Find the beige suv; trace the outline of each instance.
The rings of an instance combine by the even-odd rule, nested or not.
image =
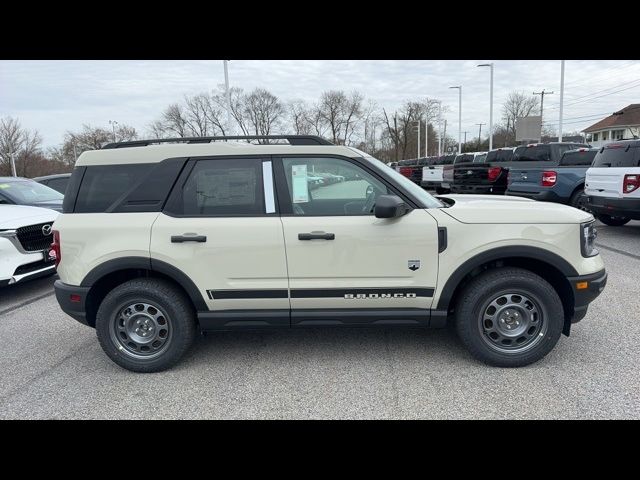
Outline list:
[[[56,257],[59,279],[55,285],[57,299],[65,313],[96,330],[98,339],[106,354],[123,368],[144,372],[159,371],[174,365],[191,345],[198,331],[216,330],[294,328],[318,326],[444,327],[450,319],[473,356],[494,366],[512,367],[527,365],[544,357],[573,323],[584,317],[589,303],[597,297],[607,283],[603,262],[594,246],[595,233],[592,215],[570,207],[512,197],[453,195],[436,198],[383,163],[354,148],[333,145],[315,136],[273,136],[269,137],[220,137],[139,141],[110,144],[100,150],[84,152],[79,158],[64,197],[64,212],[55,222],[51,255]]]

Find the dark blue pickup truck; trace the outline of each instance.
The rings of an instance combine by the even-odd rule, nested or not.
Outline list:
[[[598,150],[597,148],[580,148],[567,151],[562,155],[558,165],[553,166],[522,168],[510,168],[508,176],[508,187],[505,195],[519,196],[537,200],[561,203],[575,207],[585,209],[584,204],[586,200],[584,193],[584,187],[586,172],[591,165]]]

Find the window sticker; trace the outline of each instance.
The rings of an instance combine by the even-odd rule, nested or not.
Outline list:
[[[309,202],[308,180],[307,171],[307,164],[302,165],[292,165],[292,187],[293,191],[292,198],[292,203],[305,203]]]

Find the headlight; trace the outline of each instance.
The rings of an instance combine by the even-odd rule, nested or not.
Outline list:
[[[583,257],[593,257],[599,253],[595,246],[595,242],[597,235],[597,231],[595,227],[595,221],[591,221],[580,225],[581,241],[581,252]]]

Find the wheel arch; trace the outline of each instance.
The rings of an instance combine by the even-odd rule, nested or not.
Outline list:
[[[514,246],[512,247],[500,247],[483,252],[466,261],[461,265],[450,275],[445,284],[440,295],[437,306],[437,310],[449,312],[454,306],[459,294],[469,280],[489,269],[505,266],[511,266],[523,268],[533,272],[545,279],[552,285],[558,294],[563,304],[565,321],[564,333],[568,335],[572,319],[574,315],[574,292],[567,277],[577,276],[578,272],[571,264],[557,254],[541,248],[522,246]]]
[[[163,278],[169,281],[186,294],[196,311],[208,310],[205,300],[195,284],[186,274],[179,269],[163,261],[146,257],[123,257],[105,262],[95,267],[83,279],[80,286],[89,288],[87,295],[85,307],[87,317],[87,321],[90,326],[95,326],[95,321],[98,308],[105,296],[116,286],[134,278],[149,277]]]

